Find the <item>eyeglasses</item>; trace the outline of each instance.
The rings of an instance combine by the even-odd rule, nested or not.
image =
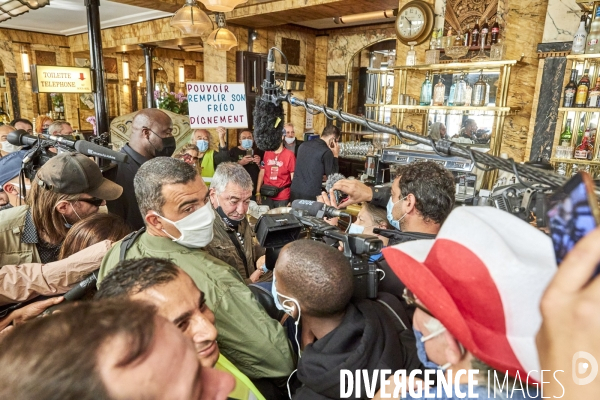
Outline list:
[[[92,198],[84,198],[77,200],[79,201],[87,203],[96,207],[99,207],[103,205],[104,201],[103,199],[99,199],[99,198],[94,197]]]
[[[409,305],[413,305],[428,315],[434,318],[436,318],[431,314],[432,313],[428,310],[418,302],[416,298],[412,292],[406,288],[405,288],[403,293],[403,297],[407,304]]]

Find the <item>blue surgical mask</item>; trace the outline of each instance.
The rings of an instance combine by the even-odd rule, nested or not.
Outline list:
[[[386,207],[387,213],[387,218],[391,225],[398,230],[401,230],[400,225],[400,221],[406,216],[406,212],[399,220],[394,220],[393,216],[392,211],[395,205],[399,202],[405,199],[407,197],[404,197],[400,199],[396,202],[392,202],[392,198],[390,197]]]
[[[347,232],[349,234],[362,234],[364,231],[365,227],[354,223],[352,223],[349,228]]]
[[[206,140],[198,140],[196,141],[196,145],[198,148],[200,150],[198,151],[203,153],[207,151],[209,147],[209,142]]]
[[[241,143],[243,148],[247,149],[251,149],[253,145],[253,140],[251,139],[242,139]]]
[[[429,360],[425,350],[424,342],[437,336],[444,332],[446,330],[445,328],[439,331],[424,337],[422,333],[413,327],[414,332],[416,340],[417,354],[418,358],[425,367],[431,369],[437,370],[438,369],[443,371],[448,368],[452,364],[448,363],[442,366],[441,366],[430,360]]]

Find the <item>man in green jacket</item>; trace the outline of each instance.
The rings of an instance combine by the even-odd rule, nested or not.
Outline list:
[[[247,287],[236,269],[211,256],[202,249],[212,241],[214,216],[210,203],[206,201],[208,189],[193,167],[179,160],[158,156],[142,165],[134,178],[134,190],[147,230],[128,242],[122,258],[123,241],[117,243],[105,256],[100,270],[99,283],[120,260],[150,257],[169,259],[185,271],[205,295],[206,303],[215,315],[219,346],[223,354],[251,379],[288,377],[294,368],[291,347],[282,327],[278,322],[269,317]]]

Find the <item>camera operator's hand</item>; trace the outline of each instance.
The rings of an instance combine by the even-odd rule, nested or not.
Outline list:
[[[338,190],[348,195],[348,198],[337,206],[338,209],[345,208],[350,205],[365,202],[371,201],[373,197],[373,193],[371,188],[366,185],[358,180],[354,179],[343,179],[338,181],[333,185],[332,190]]]
[[[325,204],[328,206],[334,206],[335,202],[335,196],[333,196],[333,203],[330,199],[330,195],[329,197],[326,192],[322,192],[321,196],[317,196],[317,201]],[[338,217],[330,218],[324,217],[323,220],[329,224],[333,226],[337,226],[338,224],[339,219]]]
[[[600,342],[597,335],[600,330],[600,314],[597,309],[600,302],[600,277],[592,278],[600,259],[600,227],[579,241],[560,265],[555,276],[549,285],[541,300],[542,326],[537,335],[537,345],[541,369],[554,371],[561,370],[565,372],[556,374],[560,383],[555,379],[549,379],[550,382],[544,383],[544,394],[550,397],[560,397],[564,395],[563,399],[580,399],[595,398],[600,392],[600,379],[595,379],[591,383],[579,385],[574,383],[573,377],[577,376],[583,378],[590,376],[590,370],[582,369],[586,372],[582,375],[576,370],[584,363],[591,364],[587,357],[576,357],[576,352],[586,352],[596,359],[600,361]]]
[[[65,299],[61,296],[35,302],[14,311],[13,311],[12,315],[13,325],[17,326],[39,316],[42,313],[48,308],[60,303]]]

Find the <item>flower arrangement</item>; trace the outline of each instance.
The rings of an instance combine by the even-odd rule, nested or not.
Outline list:
[[[86,118],[86,121],[92,125],[93,129],[93,134],[96,135],[96,117],[94,116],[90,116]]]
[[[157,101],[158,108],[163,109],[182,115],[187,115],[189,110],[187,97],[185,94],[172,92],[168,93],[161,93],[158,91],[154,91],[154,96]]]

